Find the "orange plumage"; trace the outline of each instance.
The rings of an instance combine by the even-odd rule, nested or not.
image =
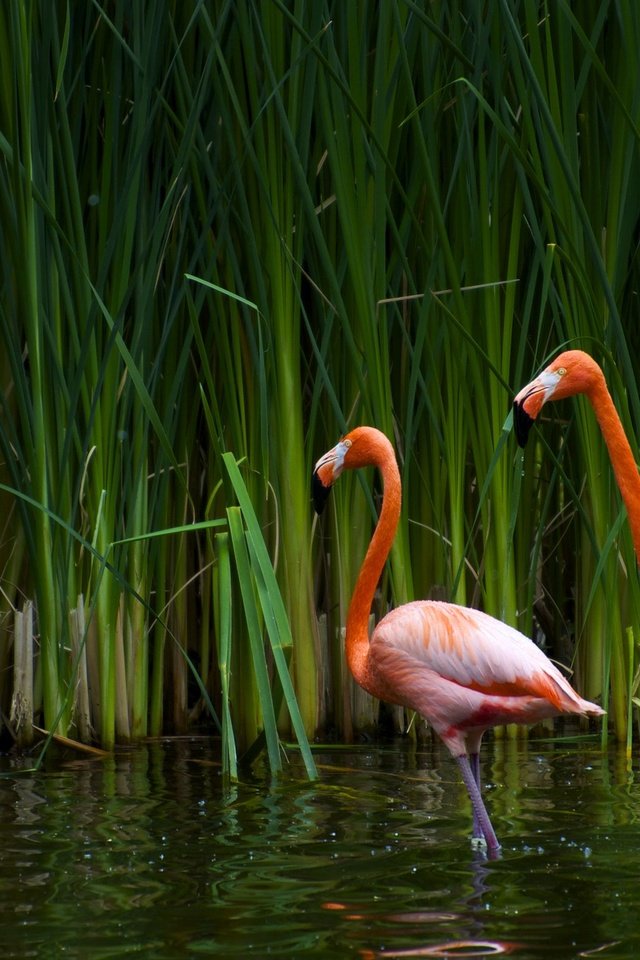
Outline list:
[[[579,350],[571,350],[562,353],[532,381],[520,390],[514,400],[514,419],[516,434],[519,444],[524,447],[531,427],[546,401],[557,400],[581,393],[586,395],[593,408],[607,446],[617,483],[626,507],[637,559],[640,563],[640,475],[629,443],[607,387],[603,372],[596,362],[587,354]]]

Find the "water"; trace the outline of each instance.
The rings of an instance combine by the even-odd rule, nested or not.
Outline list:
[[[18,773],[20,761],[0,759],[0,937],[3,957],[76,958],[281,957],[374,958],[510,955],[519,960],[640,957],[640,799],[637,773],[616,750],[603,755],[593,741],[539,741],[487,744],[482,755],[487,803],[504,852],[499,860],[488,861],[469,843],[470,809],[454,763],[440,746],[416,748],[404,741],[383,746],[326,749],[316,754],[322,780],[308,784],[294,750],[287,774],[274,783],[262,772],[225,793],[213,743],[205,740],[153,744],[98,761],[51,754],[38,774]]]

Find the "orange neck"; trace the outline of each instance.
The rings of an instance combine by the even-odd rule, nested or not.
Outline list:
[[[637,560],[640,564],[640,475],[629,443],[603,377],[593,385],[588,394],[607,446],[617,483],[626,508]]]
[[[372,692],[372,680],[369,676],[368,660],[369,646],[368,624],[376,588],[392,545],[399,520],[401,505],[401,481],[393,449],[389,441],[383,438],[384,442],[372,449],[371,464],[379,467],[383,480],[383,504],[376,528],[359,573],[348,611],[345,643],[347,660],[351,673],[359,684]]]

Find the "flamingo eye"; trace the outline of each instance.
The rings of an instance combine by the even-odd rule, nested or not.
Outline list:
[[[557,375],[561,377],[565,375],[567,371],[565,367],[561,367],[556,370]]]
[[[345,449],[347,449],[351,447],[352,443],[352,441],[348,439],[346,439],[343,441]]]

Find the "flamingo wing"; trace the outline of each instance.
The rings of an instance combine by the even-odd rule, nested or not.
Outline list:
[[[483,728],[506,722],[531,722],[562,713],[598,715],[603,712],[600,707],[580,698],[562,674],[533,642],[516,630],[482,612],[448,603],[413,602],[392,611],[378,625],[371,638],[370,659],[377,696],[410,706],[424,715],[450,746],[451,730]]]

